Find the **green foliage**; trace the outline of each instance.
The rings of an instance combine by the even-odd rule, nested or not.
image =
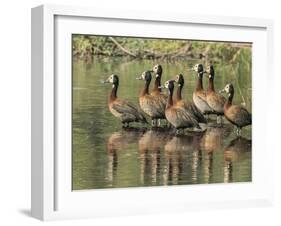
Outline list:
[[[231,63],[233,63],[241,57],[248,61],[251,56],[251,44],[236,43],[216,42],[202,41],[182,40],[152,39],[121,37],[95,36],[86,35],[73,35],[73,56],[80,59],[90,59],[95,56],[118,57],[116,56],[125,57],[132,57],[140,59],[166,59],[170,60],[185,59],[203,59],[206,61],[216,62],[222,60]]]

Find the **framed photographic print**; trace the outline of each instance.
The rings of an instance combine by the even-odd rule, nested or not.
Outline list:
[[[32,9],[32,216],[45,220],[167,212],[200,209],[270,205],[272,201],[272,179],[268,176],[272,170],[272,152],[269,148],[266,107],[271,101],[264,101],[272,91],[272,41],[273,23],[269,20],[260,19],[204,16],[141,12],[125,12],[65,6],[45,5]]]

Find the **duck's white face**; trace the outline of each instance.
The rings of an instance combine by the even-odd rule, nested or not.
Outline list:
[[[160,76],[160,74],[162,71],[161,66],[158,64],[154,66],[152,70],[156,75],[156,78]]]
[[[143,72],[141,76],[142,80],[145,80],[146,76],[146,72]]]
[[[159,67],[159,65],[156,65],[153,67],[153,71],[156,72],[157,72],[157,71]]]
[[[230,86],[232,85],[228,84],[227,84],[224,89],[224,90],[226,93],[230,93]]]
[[[142,80],[146,81],[151,80],[151,75],[150,71],[145,71],[140,75],[142,76],[135,78],[138,80]]]
[[[112,73],[112,75],[108,77],[107,81],[110,83],[114,83],[114,75]]]
[[[182,85],[183,84],[179,83],[180,81],[180,75],[176,75],[175,81],[178,85],[180,88]]]
[[[169,87],[169,81],[166,81],[164,85],[164,87],[168,89]]]
[[[193,70],[197,72],[198,72],[199,64],[195,64],[192,69]]]

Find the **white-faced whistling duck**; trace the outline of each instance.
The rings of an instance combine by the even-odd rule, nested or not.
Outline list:
[[[197,77],[196,87],[193,93],[193,101],[195,105],[200,111],[202,113],[205,115],[209,115],[209,114],[213,113],[213,111],[208,104],[206,98],[206,93],[203,88],[203,76],[204,72],[203,65],[201,64],[197,64],[193,66],[192,70],[196,72],[197,72],[198,78]]]
[[[222,123],[222,117],[224,114],[224,105],[226,101],[226,99],[221,95],[216,92],[214,86],[214,81],[215,73],[213,65],[207,65],[205,72],[208,76],[209,80],[208,81],[208,86],[206,94],[206,99],[208,104],[217,116],[217,121],[221,121],[219,122]]]
[[[182,74],[177,74],[175,80],[177,84],[178,84],[176,96],[175,103],[177,106],[181,106],[185,108],[188,114],[189,114],[196,119],[198,123],[202,123],[206,124],[207,122],[207,121],[204,116],[192,102],[188,101],[184,101],[182,98],[182,91],[184,84],[184,78]]]
[[[240,136],[241,134],[241,129],[244,127],[252,124],[252,118],[251,113],[248,112],[244,107],[236,105],[233,105],[232,102],[234,94],[234,88],[232,84],[227,84],[224,89],[219,92],[224,92],[228,94],[228,98],[225,104],[224,105],[224,114],[227,120],[229,121],[237,127],[237,131],[236,132],[237,136]]]
[[[179,133],[181,129],[182,130],[186,128],[196,128],[201,130],[201,128],[199,124],[196,119],[187,113],[186,109],[185,109],[181,106],[176,106],[178,105],[174,104],[173,98],[174,84],[175,80],[168,80],[167,82],[166,80],[164,87],[168,89],[169,93],[165,111],[166,119],[176,128],[176,132]]]
[[[153,96],[157,97],[159,99],[159,103],[163,104],[162,105],[162,107],[164,110],[167,102],[167,100],[168,96],[166,94],[162,93],[161,84],[162,71],[162,66],[158,64],[156,65],[155,65],[151,71],[155,73],[155,78],[154,85],[152,89],[150,94]],[[159,127],[161,123],[161,119],[159,119],[158,121],[158,125]]]
[[[142,80],[146,81],[145,82],[144,88],[142,90],[139,97],[139,103],[141,108],[145,113],[151,117],[152,121],[152,126],[156,126],[157,123],[156,123],[158,119],[165,119],[165,105],[160,101],[158,97],[150,95],[149,90],[149,86],[152,78],[151,73],[150,71],[144,71],[141,76],[135,79]]]
[[[147,122],[147,120],[138,108],[127,100],[119,99],[117,96],[117,92],[119,84],[119,78],[117,75],[113,74],[114,75],[109,76],[107,80],[104,81],[104,83],[112,83],[112,90],[110,94],[108,104],[110,112],[116,117],[120,119],[123,125],[123,127],[129,127],[129,123],[134,122],[148,123]]]

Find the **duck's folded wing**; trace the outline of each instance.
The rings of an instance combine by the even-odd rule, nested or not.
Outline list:
[[[236,106],[232,106],[229,110],[229,113],[228,113],[231,117],[235,118],[236,121],[240,124],[251,124],[252,122],[252,117],[251,113],[247,112],[249,111],[243,107],[235,105]]]
[[[187,123],[199,128],[200,128],[199,124],[197,120],[193,114],[194,113],[190,112],[183,108],[179,108],[177,112],[177,117],[179,117]]]
[[[113,109],[121,114],[131,115],[132,116],[138,119],[144,120],[145,122],[145,118],[141,113],[137,107],[128,101],[126,100],[117,100],[119,101],[115,101],[113,105],[112,103],[112,107]]]
[[[207,121],[204,116],[195,105],[193,102],[192,104],[188,105],[190,106],[190,110],[192,111],[198,122],[203,123],[207,123]]]
[[[121,113],[131,113],[133,114],[138,111],[136,106],[135,106],[129,102],[125,100],[117,100],[119,101],[115,101],[112,105],[112,108],[118,112]]]
[[[143,111],[147,113],[148,115],[153,116],[151,115],[161,117],[165,116],[165,104],[159,104],[159,97],[151,96],[149,95],[147,96],[141,100],[142,102],[142,107]]]

